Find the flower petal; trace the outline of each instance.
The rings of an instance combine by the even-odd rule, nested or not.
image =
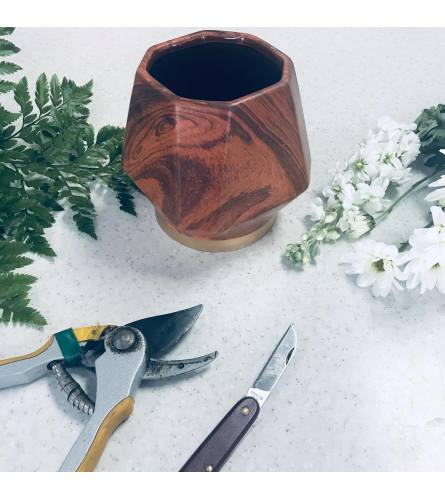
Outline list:
[[[441,175],[439,179],[429,184],[428,183],[428,187],[445,187],[445,175]]]
[[[434,225],[437,226],[445,226],[445,214],[441,208],[437,206],[432,206],[430,210],[432,215]]]
[[[437,288],[440,293],[445,294],[445,268],[441,268],[438,272],[438,276],[437,280],[436,285]]]
[[[371,286],[375,281],[376,283],[376,275],[375,273],[371,273],[367,272],[369,273],[364,273],[358,276],[357,281],[357,285],[360,287],[366,287]]]
[[[437,189],[430,193],[425,197],[425,200],[430,202],[434,202],[442,200],[445,198],[445,188],[443,189]]]

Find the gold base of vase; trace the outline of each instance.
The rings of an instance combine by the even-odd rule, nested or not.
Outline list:
[[[159,224],[163,231],[171,238],[186,246],[197,250],[211,252],[221,252],[238,250],[254,243],[266,234],[272,227],[277,217],[274,217],[265,224],[249,234],[234,238],[223,240],[211,240],[191,237],[183,234],[176,230],[176,228],[169,223],[163,215],[156,211],[156,217]]]

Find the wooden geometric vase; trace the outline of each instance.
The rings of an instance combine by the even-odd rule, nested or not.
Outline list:
[[[302,109],[294,67],[290,58],[264,41],[250,34],[218,31],[201,31],[156,45],[148,49],[136,72],[126,127],[123,162],[124,168],[141,190],[154,204],[159,224],[174,239],[193,248],[210,251],[232,250],[243,247],[257,240],[271,227],[280,208],[300,194],[309,186],[310,157]]]

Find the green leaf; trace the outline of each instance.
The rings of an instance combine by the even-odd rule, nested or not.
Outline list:
[[[0,74],[6,75],[7,74],[12,74],[22,69],[20,66],[14,63],[5,61],[0,61]]]
[[[25,254],[29,252],[51,257],[56,256],[44,233],[55,223],[54,213],[68,208],[72,211],[74,223],[79,231],[97,239],[94,223],[96,212],[90,193],[97,183],[105,185],[116,194],[121,210],[135,215],[133,192],[135,187],[122,168],[122,148],[124,132],[123,128],[106,125],[96,134],[92,125],[88,121],[93,81],[80,85],[67,78],[60,79],[55,74],[49,80],[43,72],[36,81],[33,105],[26,75],[17,84],[0,79],[0,92],[14,91],[14,98],[21,112],[14,113],[0,105],[0,321],[42,325],[46,321],[30,304],[29,291],[36,278],[30,275],[20,274],[13,271],[31,263],[31,259]],[[6,56],[20,51],[15,45],[4,39],[0,39],[0,55]],[[0,61],[0,75],[12,74],[22,68],[11,62]],[[0,34],[6,35],[11,34],[13,29],[0,29]]]
[[[14,27],[0,27],[0,36],[5,36],[9,35],[13,33],[15,29]]]
[[[93,217],[79,213],[73,215],[73,219],[75,222],[77,227],[80,231],[85,233],[92,237],[92,238],[97,239],[97,236],[94,227]]]
[[[74,88],[73,92],[74,96],[75,99],[86,104],[90,102],[90,97],[92,96],[93,80],[91,80],[81,86],[76,86],[73,81],[73,84]]]
[[[15,89],[16,84],[13,82],[4,80],[0,80],[0,94],[7,93]]]
[[[33,114],[26,115],[26,118],[25,116],[23,122],[26,126],[26,124],[30,124],[32,122],[37,118],[37,114],[31,113]]]
[[[13,44],[13,43],[9,41],[4,39],[0,39],[0,56],[2,57],[6,57],[10,55],[14,54],[20,51],[20,49]]]
[[[53,75],[50,82],[51,100],[52,104],[56,107],[60,105],[62,102],[62,95],[61,86],[58,78],[57,75]]]
[[[15,89],[14,94],[14,98],[17,103],[20,107],[22,115],[26,117],[32,113],[33,109],[29,92],[28,86],[28,82],[26,76],[17,83]]]
[[[11,149],[17,144],[17,141],[13,139],[8,139],[6,140],[2,140],[1,145],[2,149],[6,150]]]
[[[13,123],[20,118],[21,114],[20,113],[16,113],[10,112],[0,105],[0,127],[2,128],[9,124]]]
[[[41,114],[45,113],[49,108],[48,103],[49,105],[50,99],[49,86],[47,78],[45,73],[42,73],[38,78],[36,82],[35,101],[36,105],[38,108]]]
[[[50,257],[56,257],[56,253],[51,247],[45,237],[40,234],[36,233],[30,233],[24,242],[29,245],[31,250],[35,253],[43,256]]]
[[[23,257],[23,254],[29,250],[25,244],[17,242],[9,242],[4,240],[0,240],[0,273],[5,273],[10,271],[16,268],[22,267],[31,263],[32,263],[32,260],[26,257]]]
[[[86,145],[89,147],[93,146],[94,142],[94,128],[90,125],[88,124],[87,126],[82,129],[82,132],[83,138],[86,142]]]
[[[40,312],[33,308],[25,305],[24,305],[23,300],[20,304],[16,304],[11,308],[5,308],[3,312],[3,317],[6,316],[14,324],[26,324],[33,325],[37,327],[41,327],[46,325],[47,321]]]
[[[102,143],[111,139],[116,139],[122,142],[123,138],[124,129],[120,127],[116,127],[108,125],[101,128],[98,132],[96,141],[98,144]]]
[[[134,197],[130,191],[127,184],[124,183],[121,187],[117,189],[117,197],[119,201],[120,209],[125,212],[131,215],[136,216],[136,211],[134,203]]]
[[[4,241],[0,240],[0,307],[1,321],[5,323],[19,323],[37,326],[42,326],[46,324],[46,321],[41,314],[29,305],[30,301],[29,296],[30,287],[36,281],[36,277],[26,274],[18,274],[11,271],[29,264],[33,261],[23,255],[29,250],[23,243]]]
[[[420,151],[423,162],[426,166],[436,168],[445,169],[445,156],[439,151],[445,148],[445,105],[439,103],[439,105],[423,110],[416,121],[418,134],[420,139]]]

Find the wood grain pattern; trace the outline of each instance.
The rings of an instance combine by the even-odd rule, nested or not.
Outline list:
[[[305,127],[293,62],[288,57],[262,40],[248,34],[212,31],[196,33],[154,46],[148,50],[137,70],[129,110],[124,149],[124,168],[140,188],[151,200],[160,214],[179,232],[189,237],[213,240],[225,240],[247,235],[273,219],[280,208],[305,190],[309,183],[310,160]],[[272,85],[230,101],[190,99],[176,95],[149,73],[150,65],[164,55],[181,48],[209,42],[220,42],[247,45],[282,66],[281,79]]]

